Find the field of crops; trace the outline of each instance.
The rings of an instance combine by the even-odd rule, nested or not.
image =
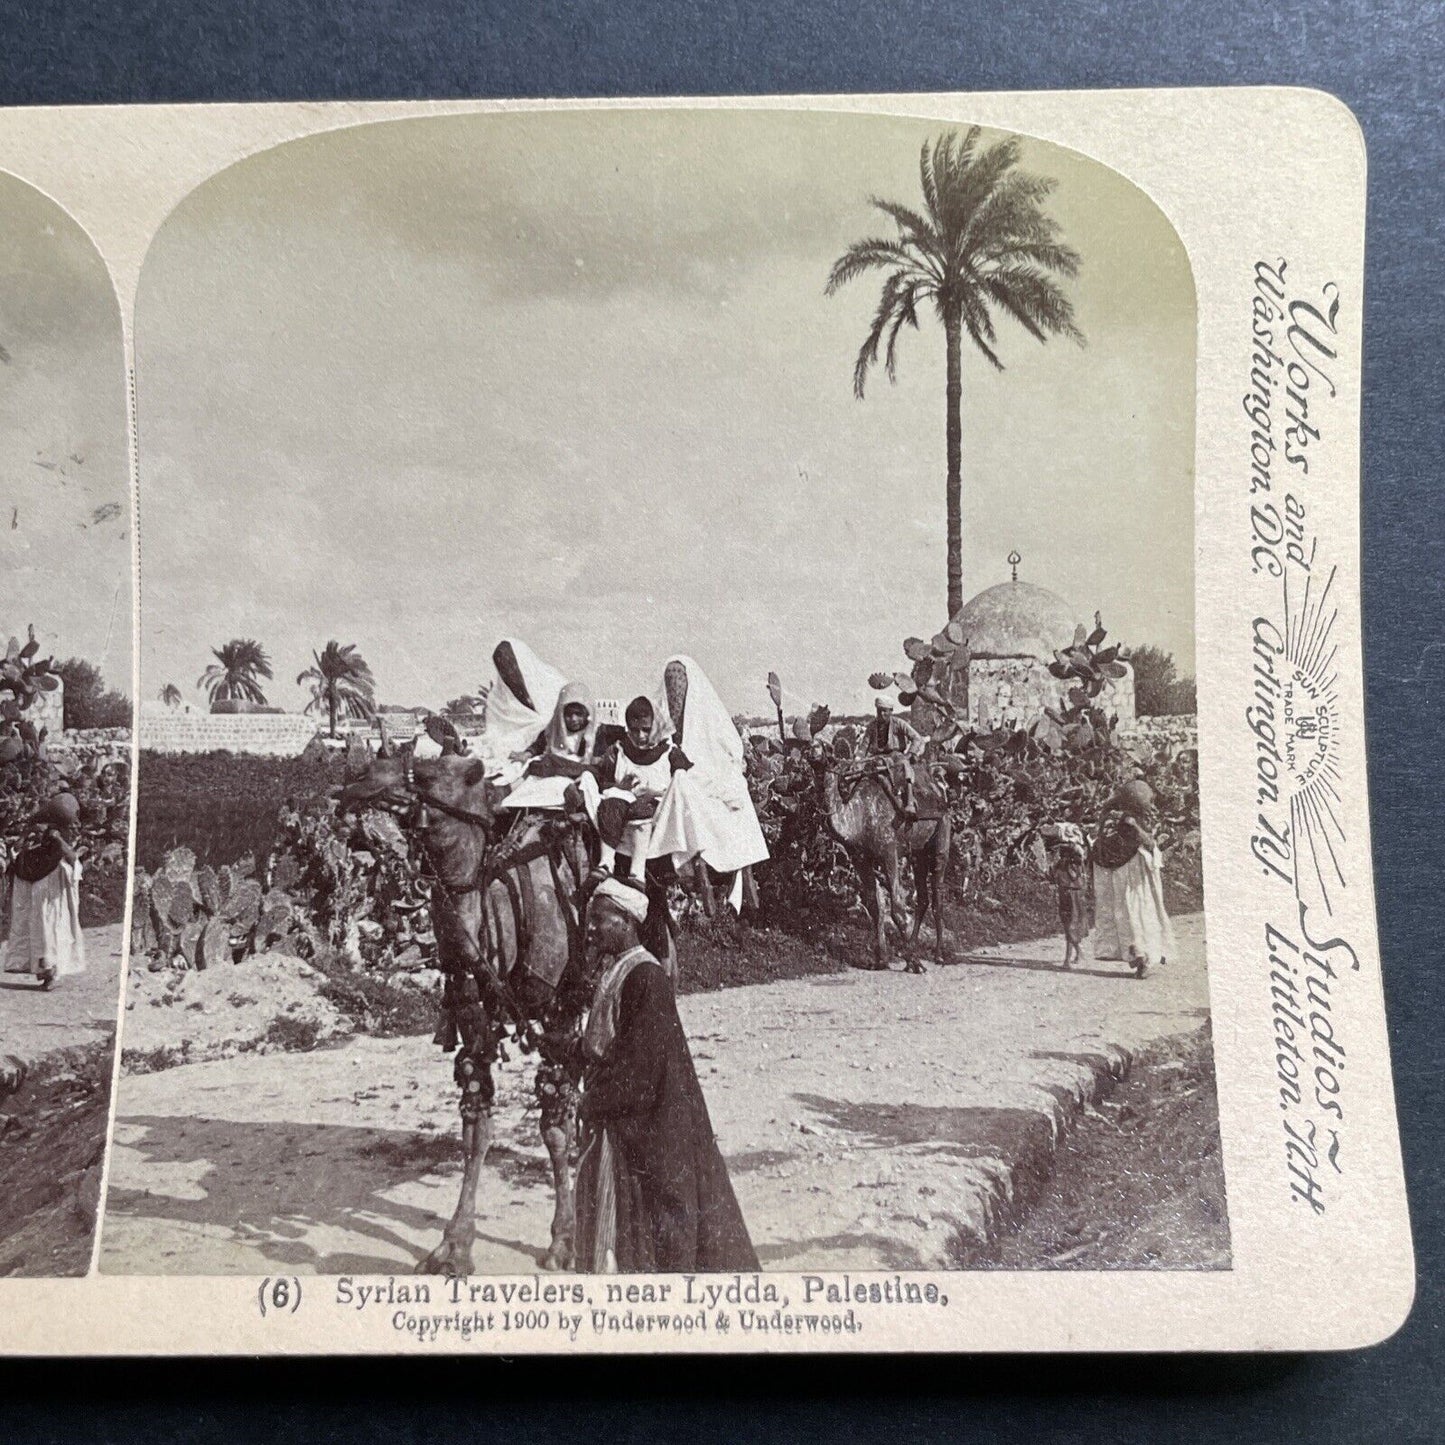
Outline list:
[[[143,751],[140,760],[137,818],[137,868],[154,872],[167,852],[180,845],[192,849],[198,862],[218,867],[249,853],[259,862],[273,849],[280,836],[280,817],[289,800],[299,806],[343,782],[342,757],[318,749],[290,759],[241,756],[224,752],[193,755],[174,755]]]

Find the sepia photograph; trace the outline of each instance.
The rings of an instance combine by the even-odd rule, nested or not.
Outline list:
[[[91,1261],[100,1197],[120,991],[130,803],[132,632],[131,518],[124,353],[119,306],[104,262],[83,230],[59,205],[29,185],[0,172],[0,531],[5,561],[0,574],[0,951],[0,1277],[84,1275]]]
[[[968,124],[813,110],[614,110],[434,116],[343,127],[261,150],[206,179],[167,216],[147,250],[134,308],[140,562],[139,755],[129,963],[100,1270],[133,1276],[1231,1269],[1205,941],[1195,664],[1195,289],[1187,251],[1156,202],[1115,170],[1063,145]],[[100,878],[127,778],[110,739],[70,710],[130,673],[125,513],[83,488],[110,443],[123,503],[124,409],[104,433],[99,383],[44,428],[18,322],[0,378],[17,386],[4,423],[32,586],[10,598],[16,831],[45,826],[73,923],[32,967],[11,915],[11,954],[32,976],[4,996],[12,1013],[80,997],[65,961],[83,939],[91,980],[112,956],[125,897],[74,904],[67,869]],[[72,559],[114,536],[116,576]],[[36,657],[55,651],[66,723]]]

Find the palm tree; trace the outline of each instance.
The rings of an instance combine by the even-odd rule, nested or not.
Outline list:
[[[160,689],[159,699],[167,708],[174,708],[180,705],[183,699],[179,688],[173,683],[168,682]]]
[[[1040,343],[1060,333],[1083,345],[1071,303],[1053,276],[1074,278],[1081,264],[1079,254],[1059,240],[1059,225],[1040,209],[1056,182],[1018,170],[1020,141],[1010,137],[979,150],[980,127],[974,126],[961,138],[948,133],[923,144],[919,166],[925,213],[875,197],[871,203],[894,221],[898,237],[855,241],[833,265],[824,290],[830,295],[870,269],[886,271],[874,320],[855,360],[854,395],[863,399],[866,377],[883,347],[888,378],[896,381],[896,346],[903,326],[919,329],[919,304],[930,302],[944,330],[946,348],[947,538],[948,617],[955,617],[962,605],[961,488],[961,344],[964,333],[995,369],[1003,370],[992,312],[1010,316]]]
[[[371,717],[376,711],[374,678],[368,665],[353,645],[341,645],[332,639],[319,653],[313,651],[314,665],[297,676],[297,685],[311,685],[312,696],[306,707],[307,712],[323,707],[328,711],[330,737],[336,738],[338,716]]]
[[[244,700],[264,706],[266,698],[258,683],[257,678],[271,679],[273,675],[270,660],[258,642],[248,639],[234,639],[211,651],[217,662],[206,669],[196,684],[206,690],[212,703],[229,700]]]

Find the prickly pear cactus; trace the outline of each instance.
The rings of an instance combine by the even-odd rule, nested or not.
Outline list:
[[[263,894],[261,885],[253,879],[245,879],[234,887],[219,913],[231,926],[234,932],[247,933],[255,928],[260,913]]]
[[[238,961],[259,950],[287,947],[308,958],[326,947],[343,952],[357,966],[392,968],[405,956],[409,965],[436,952],[427,894],[409,840],[395,818],[381,810],[343,817],[329,801],[319,800],[300,811],[287,810],[280,845],[260,870],[250,855],[218,867],[199,865],[191,849],[174,848],[154,875],[137,874],[135,947],[163,966],[214,967],[221,961]],[[824,709],[813,719],[820,728],[828,718]]]
[[[1097,702],[1109,682],[1126,676],[1128,670],[1121,658],[1127,655],[1120,646],[1103,647],[1108,634],[1097,611],[1092,631],[1080,623],[1069,646],[1056,651],[1048,670],[1052,676],[1068,685],[1059,708],[1045,708],[1045,716],[1033,731],[1044,746],[1084,751],[1109,741],[1112,725]]]
[[[10,637],[0,668],[0,717],[5,723],[5,736],[0,742],[0,762],[10,763],[43,755],[44,731],[36,729],[23,715],[42,693],[56,690],[61,683],[52,658],[38,659],[39,646],[33,626],[27,628],[27,641],[22,645],[16,637]]]
[[[230,963],[259,949],[283,943],[296,935],[301,918],[290,895],[278,888],[266,893],[254,875],[254,860],[248,857],[219,869],[197,864],[193,851],[182,847],[168,853],[155,876],[137,872],[132,948],[163,965],[205,968]]]
[[[231,929],[226,919],[214,915],[207,923],[201,938],[195,966],[203,968],[214,967],[234,961],[231,943]]]
[[[218,874],[214,869],[207,865],[197,868],[195,877],[201,904],[207,913],[214,914],[218,912],[223,904]]]
[[[178,883],[172,879],[174,885],[171,891],[168,912],[169,922],[178,927],[185,928],[195,917],[196,902],[189,886],[189,880]]]
[[[961,695],[960,680],[965,686],[971,657],[969,643],[957,622],[951,622],[928,642],[915,636],[904,639],[903,650],[911,665],[909,671],[880,671],[869,675],[869,685],[879,691],[897,687],[898,704],[906,709],[921,705],[919,719],[935,744],[945,744],[964,731],[965,717],[959,701]]]
[[[179,939],[179,948],[187,966],[194,969],[203,966],[198,957],[199,944],[205,930],[205,925],[200,919],[193,919],[180,930]]]

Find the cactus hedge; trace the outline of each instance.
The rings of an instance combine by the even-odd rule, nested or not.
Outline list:
[[[199,864],[191,849],[179,846],[168,853],[160,869],[152,875],[137,870],[131,949],[160,963],[199,969],[235,962],[249,954],[287,943],[294,947],[313,938],[306,919],[285,888],[266,888],[256,876],[256,864],[250,856],[219,868]]]
[[[408,840],[392,815],[374,810],[342,817],[329,796],[322,794],[300,807],[288,804],[279,811],[273,849],[261,867],[249,853],[233,864],[215,866],[199,860],[187,845],[171,848],[153,873],[137,869],[132,939],[134,953],[149,957],[154,967],[206,968],[270,950],[289,951],[307,959],[328,948],[354,966],[390,969],[405,959],[419,965],[435,956],[427,899]]]

